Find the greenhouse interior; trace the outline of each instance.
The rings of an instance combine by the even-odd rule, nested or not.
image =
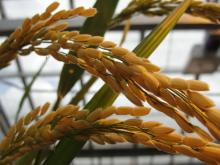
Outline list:
[[[216,1],[184,0],[51,0],[42,1],[37,0],[0,0],[0,138],[0,165],[138,165],[200,165],[205,164],[220,165],[220,90],[220,50],[220,4]]]

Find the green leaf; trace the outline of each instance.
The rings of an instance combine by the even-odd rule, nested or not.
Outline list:
[[[135,49],[134,51],[141,57],[149,57],[158,46],[172,29],[176,24],[179,19],[184,13],[190,5],[192,2],[192,0],[185,0],[174,10],[168,16],[157,26],[152,31]]]
[[[74,96],[70,102],[70,104],[72,104],[76,105],[83,99],[85,95],[93,84],[97,79],[97,77],[92,76],[88,81],[87,83],[83,85],[84,86],[80,89],[81,90],[77,92],[75,96]]]
[[[25,89],[25,91],[19,103],[19,106],[17,112],[16,111],[15,121],[17,121],[22,108],[25,100],[29,94],[30,91],[32,86],[40,74],[42,70],[46,64],[47,60],[47,57],[46,59],[43,63],[40,68],[33,77],[30,83]]]
[[[106,0],[99,0],[95,3],[94,7],[98,10],[98,13],[93,17],[87,19],[81,29],[80,33],[87,33],[92,35],[96,35],[103,36],[106,31],[108,27],[108,23],[111,19],[114,13],[115,8],[117,4],[118,0],[104,1]],[[78,65],[70,64],[65,64],[62,70],[58,87],[58,94],[56,103],[54,107],[55,109],[59,104],[59,103],[64,96],[69,92],[82,75],[84,71],[84,70],[77,66]],[[73,69],[74,71],[74,76],[72,73]]]
[[[138,56],[145,57],[149,57],[149,52],[151,52],[152,53],[155,48],[159,45],[168,33],[173,27],[177,22],[180,17],[185,11],[187,9],[191,2],[191,0],[186,0],[176,9],[167,17],[165,19],[161,24],[159,24],[157,28],[152,31],[148,37],[141,42],[134,50],[134,51]],[[68,165],[72,160],[75,156],[77,156],[83,146],[85,142],[79,142],[68,139],[64,139],[58,144],[53,153],[47,160],[44,164],[45,165]],[[89,109],[91,111],[99,107],[105,107],[111,105],[114,101],[117,98],[118,94],[114,93],[109,86],[105,85],[93,96],[93,97],[86,106],[85,108]],[[153,47],[147,54],[146,51],[150,50],[144,48],[146,47],[150,48],[149,47],[149,43]],[[160,35],[157,34],[159,33]]]

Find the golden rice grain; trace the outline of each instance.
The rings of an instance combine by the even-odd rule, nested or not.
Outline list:
[[[214,102],[209,98],[208,97],[203,95],[197,92],[189,91],[188,90],[188,95],[190,99],[194,104],[200,108],[207,108],[215,106]]]
[[[211,134],[218,140],[220,140],[220,132],[219,128],[214,125],[215,124],[209,121],[208,120],[205,124]]]
[[[186,80],[179,78],[172,78],[171,81],[171,87],[177,89],[181,90],[185,90],[188,89],[188,84]]]
[[[70,16],[74,16],[78,15],[84,11],[86,9],[83,7],[78,7],[70,10],[71,12],[70,11]]]
[[[115,133],[109,133],[104,135],[113,141],[123,143],[121,142],[125,142],[125,139],[121,136]]]
[[[101,58],[102,56],[102,52],[96,49],[92,48],[86,48],[84,51],[85,54],[92,58]]]
[[[57,9],[59,5],[59,2],[54,2],[52,3],[46,8],[46,12],[49,12],[50,13]]]
[[[217,125],[220,129],[220,110],[219,110],[215,108],[212,108],[210,109],[205,112],[206,114],[212,122],[216,123],[216,127]]]
[[[154,127],[150,129],[152,132],[152,133],[157,134],[168,134],[173,132],[174,131],[176,130],[174,129],[169,127],[163,126],[157,126],[155,127]]]
[[[61,19],[66,12],[66,10],[61,10],[59,11],[52,16],[50,20],[51,20],[54,21],[52,20],[56,21]],[[52,23],[52,22],[51,21],[51,23]]]
[[[187,80],[188,85],[189,89],[199,91],[205,91],[209,90],[209,88],[208,84],[202,81],[196,80]]]
[[[150,72],[156,72],[160,71],[160,67],[151,63],[143,63],[142,66],[143,66]]]
[[[81,110],[77,112],[76,111],[75,117],[77,120],[82,119],[86,119],[86,118],[90,112],[89,111],[89,110],[84,109],[82,110]]]
[[[184,112],[185,113],[190,116],[194,116],[194,112],[195,113],[191,106],[185,102],[185,101],[178,97],[175,97],[176,104],[180,110]]]
[[[128,53],[130,51],[126,49],[121,47],[115,47],[111,49],[112,54],[120,57]]]
[[[97,109],[89,114],[86,119],[87,121],[92,122],[93,122],[101,118],[101,113],[102,109],[100,108]]]
[[[143,128],[152,128],[158,126],[159,126],[162,124],[156,121],[145,121],[147,122],[143,122],[141,126]]]
[[[168,90],[164,89],[160,89],[159,95],[160,97],[161,98],[168,103],[174,106],[176,106],[176,99]]]
[[[140,107],[136,107],[132,108],[131,115],[134,116],[144,116],[149,114],[150,112],[150,108],[145,107],[141,106]]]
[[[71,39],[71,38],[76,36],[79,35],[79,31],[72,31],[65,34],[65,36],[66,38]]]
[[[159,73],[153,73],[153,75],[159,82],[159,86],[163,88],[167,88],[171,86],[171,79],[167,76],[163,74]]]
[[[51,126],[49,125],[46,126],[40,129],[40,133],[43,139],[45,139],[47,141],[52,141],[53,139],[52,131],[51,130]]]
[[[67,22],[63,22],[65,23],[58,24],[50,28],[50,30],[57,31],[61,31],[65,30],[68,26],[68,23]]]
[[[205,155],[218,161],[220,161],[220,148],[206,146],[204,147],[202,147],[200,151],[201,153]]]
[[[121,92],[122,89],[121,89],[120,85],[117,81],[113,76],[105,76],[105,79],[104,79],[107,84],[110,85],[110,86],[114,91],[118,93]]]
[[[212,158],[208,157],[209,156],[204,156],[204,154],[197,152],[196,154],[196,158],[197,158],[207,164],[214,165],[218,165],[219,163]]]
[[[119,82],[122,84],[120,84],[123,89],[123,91],[122,91],[125,96],[133,103],[138,106],[142,106],[142,104],[141,100],[138,99],[128,87],[124,82]]]
[[[117,107],[115,110],[115,114],[120,115],[128,115],[132,113],[132,108],[128,106],[119,106],[121,107]]]
[[[160,139],[170,142],[174,143],[178,143],[182,142],[183,136],[177,133],[173,132],[168,134],[163,134],[163,136],[158,135],[158,139]]]
[[[105,125],[111,125],[116,124],[122,122],[120,120],[116,119],[112,118],[114,119],[102,119],[98,121],[100,124]]]
[[[166,144],[153,140],[152,141],[153,143],[157,149],[168,153],[172,153],[172,154],[177,152],[170,146],[171,145]]]
[[[101,118],[106,118],[110,116],[115,113],[116,109],[116,107],[112,106],[110,106],[102,110],[101,114]]]
[[[44,22],[40,22],[38,23],[31,28],[31,32],[35,32],[39,30],[45,26],[45,23]]]
[[[193,131],[193,126],[187,121],[186,117],[181,114],[177,112],[178,113],[175,113],[173,117],[180,127],[185,131],[189,133],[192,133]]]
[[[158,92],[159,82],[150,72],[144,72],[143,74],[144,84],[146,85],[147,89],[153,92],[154,93]]]
[[[40,19],[40,15],[39,14],[35,14],[31,19],[31,23],[34,24],[36,24]]]
[[[119,62],[114,62],[115,67],[118,72],[121,76],[121,77],[128,78],[133,74],[131,72],[130,69],[127,67],[128,66],[123,63]]]
[[[145,95],[132,81],[128,81],[128,88],[134,93],[136,97],[143,101],[145,101],[146,100],[146,96]]]
[[[101,47],[106,48],[113,48],[117,45],[113,42],[111,41],[103,41],[100,45]]]
[[[151,137],[145,133],[141,132],[136,132],[133,136],[133,138],[137,139],[135,140],[142,144],[145,144],[149,139],[150,141]]]
[[[213,138],[204,130],[199,127],[195,126],[194,127],[194,131],[202,138],[206,141],[213,141]]]
[[[104,38],[100,36],[92,36],[88,41],[87,40],[88,44],[94,45],[98,45],[103,42]]]
[[[91,17],[95,15],[97,12],[98,11],[94,8],[88,8],[90,9],[85,9],[85,10],[79,13],[79,15],[87,17]]]
[[[205,141],[202,139],[194,137],[189,136],[185,136],[183,139],[183,144],[184,144],[193,148],[196,147],[202,147],[206,145],[207,143],[207,141]]]
[[[104,140],[99,137],[101,136],[97,136],[93,135],[94,136],[90,136],[90,139],[94,142],[98,144],[103,145],[105,144],[105,141]]]
[[[30,30],[31,26],[31,19],[27,18],[23,21],[22,25],[22,29],[23,33],[26,33]]]
[[[19,37],[20,37],[22,31],[21,28],[16,28],[16,30],[9,36],[9,40],[13,40]]]
[[[125,124],[132,126],[140,127],[143,121],[140,119],[128,119],[124,121],[124,125]]]
[[[191,157],[195,157],[197,153],[197,152],[190,148],[190,147],[183,145],[173,145],[174,150],[175,150],[180,153]]]
[[[83,42],[88,41],[91,37],[91,35],[87,34],[80,34],[78,35],[73,38],[75,42]]]
[[[125,54],[122,56],[122,59],[126,62],[130,64],[138,64],[140,65],[144,62],[140,59],[142,58],[137,57],[135,53],[131,52],[129,52]]]
[[[90,123],[84,120],[78,120],[74,122],[74,128],[77,129],[85,129],[90,127]]]
[[[40,20],[44,20],[48,19],[51,15],[51,13],[49,12],[45,12],[40,15]]]

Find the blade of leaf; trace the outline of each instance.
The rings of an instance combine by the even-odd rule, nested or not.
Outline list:
[[[97,77],[92,76],[87,82],[80,90],[77,94],[76,92],[76,94],[72,99],[70,102],[70,104],[72,104],[76,105],[83,99],[85,95],[93,84],[97,79]]]
[[[117,4],[118,0],[104,1],[106,0],[99,0],[95,3],[94,8],[96,8],[98,12],[95,16],[87,19],[81,29],[80,33],[87,33],[92,35],[96,35],[103,36],[108,27],[108,23],[111,19],[112,17]],[[64,64],[64,66],[62,70],[58,87],[58,94],[55,108],[59,105],[60,100],[69,92],[82,75],[84,71],[84,70],[80,68],[76,65],[70,64]],[[74,71],[74,75],[73,76],[72,71]]]
[[[165,29],[160,26],[166,26],[166,28],[170,31],[177,22],[180,17],[185,11],[189,6],[192,0],[187,0],[180,4],[180,6],[174,11],[178,13],[177,14],[173,12],[167,17],[165,19],[161,24],[159,24],[157,28],[152,31],[149,36],[152,39],[144,39],[134,50],[134,51],[138,56],[145,57],[149,57],[150,55],[151,54],[145,52],[149,49],[145,49],[145,47],[148,47],[148,43],[154,46],[152,50],[154,50],[162,41],[168,33],[167,29]],[[85,143],[86,142],[78,142],[68,139],[64,139],[59,143],[55,149],[55,151],[49,157],[44,164],[45,165],[68,165],[72,160],[75,156],[77,156],[81,149]],[[101,107],[105,107],[111,105],[114,101],[117,98],[118,94],[114,93],[109,86],[105,84],[93,97],[85,107],[91,111],[92,111],[96,108]],[[164,36],[159,38],[159,39],[155,41],[154,37],[158,38],[159,37],[157,33]],[[167,20],[169,25],[167,28]],[[153,40],[153,45],[151,41],[151,40]],[[163,33],[164,31],[164,34],[160,34]],[[174,23],[171,22],[174,21]]]
[[[35,74],[32,79],[30,83],[25,89],[25,91],[19,103],[19,106],[15,116],[15,121],[17,121],[19,117],[19,115],[23,106],[24,102],[26,99],[32,87],[32,86],[40,74],[42,70],[46,64],[47,62],[47,57],[46,59],[42,64],[39,69]]]
[[[141,57],[149,57],[158,46],[163,40],[167,35],[169,32],[176,24],[179,19],[190,5],[192,2],[192,0],[185,0],[173,11],[162,21],[162,23],[155,27],[149,35],[136,47],[134,51]]]

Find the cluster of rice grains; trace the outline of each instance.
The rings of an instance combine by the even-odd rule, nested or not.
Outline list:
[[[58,140],[66,137],[80,141],[91,140],[99,144],[113,144],[127,142],[141,144],[151,147],[153,147],[166,152],[176,154],[184,154],[188,156],[195,157],[209,164],[218,164],[220,161],[220,145],[199,138],[181,135],[177,133],[171,128],[154,121],[145,121],[135,118],[131,118],[124,121],[109,117],[113,115],[126,115],[135,117],[140,116],[145,116],[149,114],[150,109],[142,106],[134,107],[109,107],[104,109],[99,108],[90,113],[85,109],[80,110],[78,106],[70,105],[58,108],[56,111],[51,112],[47,112],[49,105],[47,102],[46,104],[32,111],[18,121],[15,125],[11,127],[6,136],[0,144],[0,164],[10,164],[17,158],[31,150],[43,149],[54,143]]]
[[[105,81],[116,92],[121,92],[132,102],[140,108],[117,108],[111,107],[103,110],[99,109],[90,114],[87,110],[78,110],[78,107],[72,106],[67,106],[49,114],[46,117],[39,120],[29,127],[29,125],[39,114],[43,114],[48,105],[39,108],[20,120],[15,126],[11,128],[8,134],[0,146],[1,158],[1,162],[9,162],[17,156],[21,155],[25,152],[34,148],[41,148],[46,144],[48,145],[65,136],[75,137],[77,139],[91,139],[101,144],[127,141],[134,143],[141,143],[146,145],[155,147],[166,152],[176,153],[180,153],[197,158],[208,163],[215,164],[219,162],[219,145],[211,142],[214,140],[220,141],[220,113],[214,106],[214,102],[199,92],[208,90],[208,84],[197,80],[186,80],[179,78],[171,78],[159,72],[160,68],[146,59],[136,56],[136,54],[126,49],[116,46],[116,44],[110,41],[104,41],[103,37],[86,34],[81,34],[77,31],[64,31],[67,27],[66,23],[59,23],[60,20],[64,20],[78,15],[87,16],[93,16],[96,12],[94,8],[86,9],[81,7],[69,10],[62,10],[54,14],[51,13],[57,8],[58,3],[54,3],[48,7],[44,13],[25,20],[21,27],[16,30],[0,47],[0,64],[2,68],[9,63],[17,54],[22,55],[29,55],[32,51],[41,56],[46,56],[50,55],[57,60],[62,62],[76,64],[89,72]],[[185,131],[189,133],[196,133],[201,138],[185,137],[172,133],[173,129],[163,126],[159,123],[155,122],[142,122],[141,120],[133,119],[123,121],[102,119],[113,113],[120,115],[130,115],[137,116],[146,115],[149,111],[142,107],[144,102],[148,102],[153,108],[165,114],[176,121],[177,124]],[[185,115],[197,118],[203,125],[207,127],[211,135],[199,127],[189,122]],[[20,151],[12,155],[13,151]],[[90,133],[84,136],[83,132]],[[45,47],[43,43],[48,43]],[[203,156],[205,154],[211,157]],[[86,129],[88,131],[80,131]]]
[[[53,13],[57,8],[60,4],[58,2],[54,2],[46,8],[46,10],[41,14],[37,14],[32,17],[33,18],[28,18],[24,20],[22,26],[17,28],[0,46],[0,68],[2,68],[8,65],[10,61],[16,58],[17,54],[24,55],[28,55],[32,50],[37,49],[36,47],[45,42],[44,37],[46,37],[46,35],[53,34],[51,33],[56,34],[56,32],[64,30],[69,25],[65,22],[61,22],[78,16],[90,17],[95,15],[96,13],[96,9],[92,8],[86,9],[82,7],[79,7],[74,9],[66,10],[62,10],[55,13]],[[47,52],[45,52],[40,50],[38,51],[44,54]],[[55,47],[54,45],[53,48]]]

